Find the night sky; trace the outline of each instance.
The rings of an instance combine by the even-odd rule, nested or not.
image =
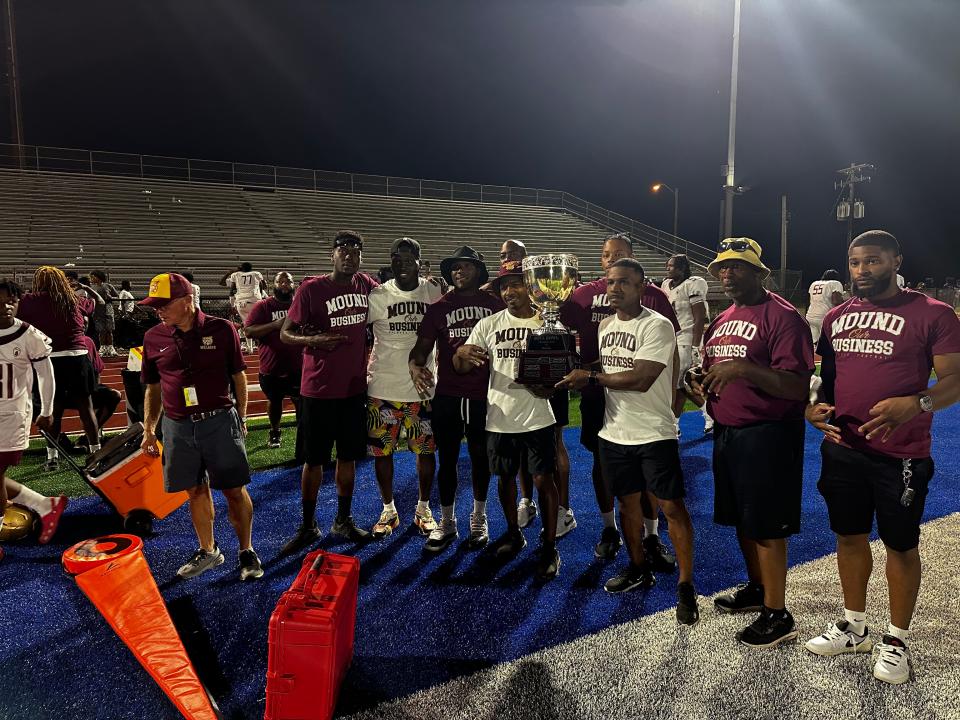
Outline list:
[[[15,0],[26,143],[32,144],[278,164],[298,167],[561,189],[667,230],[672,226],[672,196],[648,191],[656,179],[680,188],[680,235],[713,248],[720,228],[721,166],[726,160],[733,0],[383,0],[208,0],[201,2],[154,0]],[[847,228],[831,214],[837,169],[856,161],[878,166],[872,183],[861,186],[868,216],[860,226],[892,230],[905,246],[904,273],[909,280],[960,274],[960,216],[955,209],[960,122],[960,2],[953,0],[743,0],[737,144],[737,183],[751,188],[735,205],[734,235],[750,235],[764,244],[769,266],[779,266],[779,195],[787,193],[791,209],[789,267],[804,270],[806,283],[841,261]]]

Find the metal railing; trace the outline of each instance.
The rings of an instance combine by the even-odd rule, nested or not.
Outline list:
[[[711,250],[563,191],[523,187],[430,180],[268,165],[40,146],[0,144],[0,168],[40,172],[74,173],[105,176],[204,183],[216,183],[244,187],[340,192],[403,198],[429,199],[546,207],[568,213],[602,228],[628,235],[635,242],[668,254],[685,253],[695,265],[705,266],[716,254]]]

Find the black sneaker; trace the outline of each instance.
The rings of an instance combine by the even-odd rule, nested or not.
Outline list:
[[[45,472],[58,472],[60,468],[59,459],[55,458],[46,460],[41,469]]]
[[[275,432],[271,430],[269,436],[267,447],[272,449],[276,449],[281,447],[281,433],[279,430]]]
[[[516,556],[527,544],[526,540],[522,533],[519,529],[507,531],[490,546],[495,557],[498,558],[507,558]]]
[[[371,533],[356,526],[351,515],[344,519],[336,518],[335,519],[331,528],[331,533],[357,543],[368,541],[371,537]]]
[[[544,546],[540,548],[536,571],[536,579],[543,581],[547,581],[556,577],[561,563],[559,554],[555,546],[551,547]]]
[[[620,532],[614,527],[605,527],[602,532],[599,541],[596,545],[594,551],[595,557],[602,560],[612,560],[616,555],[623,543]]]
[[[648,562],[654,572],[661,573],[671,573],[677,570],[677,566],[675,556],[667,552],[658,535],[650,535],[643,539],[644,552]]]
[[[677,587],[677,603],[676,612],[677,620],[679,624],[691,626],[697,623],[699,619],[699,611],[697,603],[697,595],[693,584],[688,582],[680,582]]]
[[[321,537],[321,532],[315,522],[309,526],[301,525],[294,537],[285,544],[280,552],[280,556],[285,556],[293,554],[308,547],[314,542]]]
[[[187,562],[177,570],[177,575],[185,579],[193,578],[208,570],[223,564],[225,559],[219,548],[215,545],[212,552],[207,552],[200,547]]]
[[[756,648],[773,648],[783,642],[797,638],[798,634],[792,615],[786,610],[774,612],[764,606],[755,621],[735,635],[742,644]]]
[[[608,580],[604,585],[605,591],[612,594],[627,592],[636,589],[651,589],[656,583],[656,579],[647,563],[641,566],[637,566],[632,563],[618,574]]]
[[[714,601],[715,608],[720,612],[731,613],[757,612],[762,609],[764,594],[763,586],[752,582],[738,586],[734,592],[718,596]]]
[[[251,548],[239,552],[240,577],[241,581],[245,581],[262,577],[264,573],[261,562],[255,550]]]

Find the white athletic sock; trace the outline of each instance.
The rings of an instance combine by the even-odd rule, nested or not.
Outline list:
[[[645,517],[643,521],[645,530],[645,537],[658,534],[658,528],[659,518],[649,519]]]
[[[58,451],[54,448],[49,446],[46,448],[47,454],[47,460],[54,460],[58,459]]]
[[[93,454],[97,452],[101,449],[101,444],[99,443],[95,443],[97,444],[91,444],[89,450],[90,448],[90,454]]]
[[[487,501],[474,500],[474,506],[473,513],[479,515],[484,515],[486,512],[486,507]]]
[[[531,504],[532,504],[532,499],[530,499],[525,497],[521,497],[519,501],[519,506],[521,507],[525,507]]]
[[[396,510],[394,501],[392,500],[389,504],[385,503],[384,504],[384,511],[388,511],[396,514]]]
[[[417,507],[417,512],[422,514],[428,512],[429,512],[429,500],[418,500]]]
[[[455,505],[453,504],[448,506],[446,505],[441,505],[441,519],[444,521],[450,521],[454,520],[455,516]]]
[[[602,512],[601,515],[603,523],[604,528],[612,528],[617,529],[616,516],[615,510],[612,510],[608,512]]]
[[[559,504],[558,509],[558,516],[561,517],[566,515],[567,510],[568,509]]]
[[[847,620],[849,629],[857,635],[862,636],[864,635],[866,624],[866,616],[865,612],[859,612],[850,610],[845,608],[844,613],[845,619]]]
[[[909,630],[900,628],[890,623],[888,626],[887,634],[897,638],[904,642],[905,645],[909,636]]]
[[[25,486],[21,485],[21,489],[19,493],[16,497],[11,499],[11,501],[24,506],[34,511],[41,516],[51,512],[51,498],[44,496]]]

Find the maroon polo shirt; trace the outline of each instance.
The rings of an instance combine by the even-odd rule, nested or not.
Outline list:
[[[457,349],[465,343],[475,325],[482,318],[503,310],[505,306],[501,300],[486,292],[478,291],[474,296],[466,296],[451,290],[428,307],[419,328],[418,337],[437,344],[437,394],[476,400],[486,400],[489,380],[489,362],[462,375],[457,373],[453,366],[453,357]]]
[[[300,377],[303,363],[303,347],[285,343],[281,340],[280,330],[276,329],[258,339],[259,370],[261,374],[282,377]],[[286,317],[290,307],[290,302],[283,303],[275,297],[271,296],[256,303],[250,311],[245,322],[245,327],[270,323]]]
[[[66,318],[56,312],[52,299],[46,291],[37,293],[27,293],[21,298],[17,315],[19,319],[37,328],[51,339],[53,353],[74,350],[85,350],[84,338],[84,321],[80,302],[75,307],[74,312]]]
[[[833,423],[840,428],[842,445],[863,451],[898,458],[923,458],[930,456],[932,413],[921,413],[895,430],[884,444],[877,435],[870,441],[857,429],[871,419],[870,410],[877,402],[888,398],[917,395],[928,387],[934,356],[960,352],[960,322],[951,306],[911,290],[901,290],[895,297],[882,301],[854,298],[830,310],[824,318],[818,349],[823,354],[832,352],[835,358],[836,376],[834,391],[835,413]]]
[[[715,364],[736,359],[744,359],[759,366],[797,373],[808,379],[815,368],[809,326],[793,305],[776,294],[765,291],[764,300],[756,305],[740,306],[732,305],[713,320],[704,336],[703,370],[707,371]],[[806,399],[795,401],[772,396],[744,379],[738,379],[722,389],[721,395],[709,394],[707,400],[708,412],[719,424],[740,427],[756,423],[803,417]]]
[[[323,399],[342,399],[366,392],[366,321],[369,292],[379,284],[366,273],[356,272],[347,286],[335,283],[330,275],[324,275],[305,282],[298,287],[287,316],[292,324],[312,331],[345,335],[347,339],[332,350],[306,347],[303,351],[303,372],[301,378],[301,396]]]
[[[599,361],[598,328],[601,321],[615,312],[610,306],[606,293],[606,278],[601,278],[577,287],[560,309],[560,321],[580,336],[580,352],[584,364]],[[664,316],[672,322],[676,332],[680,332],[680,326],[669,298],[662,290],[646,283],[641,301],[642,305]]]
[[[161,323],[149,329],[144,336],[141,378],[146,385],[160,383],[164,410],[171,419],[180,420],[195,414],[234,406],[230,391],[231,376],[246,369],[238,334],[233,324],[223,319],[206,315],[198,310],[193,328],[186,332]],[[185,401],[184,387],[196,387],[198,404],[188,408]]]

